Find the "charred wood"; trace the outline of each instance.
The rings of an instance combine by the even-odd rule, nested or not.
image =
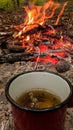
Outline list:
[[[43,26],[39,25],[32,27],[24,32],[22,32],[22,36],[31,35],[39,32],[45,29]]]
[[[64,25],[59,24],[60,25],[46,25],[44,26],[46,30],[51,30],[52,29],[61,31],[59,30],[62,30],[63,26]]]
[[[49,56],[53,58],[57,58],[59,60],[63,60],[70,61],[70,63],[73,58],[73,55],[69,55],[67,58],[59,56],[53,53],[58,52],[56,53],[61,52],[65,52],[65,50],[61,49],[57,50],[51,50],[43,52],[39,52],[41,53],[37,52],[32,51],[34,52],[28,52],[18,53],[14,53],[4,54],[0,55],[0,64],[3,63],[13,63],[19,61],[28,61],[33,59],[37,57],[45,57],[49,55]]]
[[[60,29],[61,27],[61,29],[65,26],[63,24],[59,24],[57,25],[51,25],[55,28],[53,29]]]
[[[19,61],[27,61],[31,60],[34,56],[34,53],[15,53],[17,54],[13,53],[9,53],[11,54],[1,55],[0,56],[0,64],[3,63],[13,63]]]
[[[22,47],[24,46],[19,46],[16,45],[12,46],[7,46],[8,50],[10,50],[10,52],[14,52],[15,53],[20,52],[24,52],[25,50],[26,49]]]
[[[70,35],[63,35],[63,40],[65,41],[66,40],[70,42],[71,42],[72,45],[73,43],[73,37],[71,36],[70,38]]]
[[[4,36],[0,36],[0,41],[4,39]]]
[[[23,30],[22,28],[21,35],[24,36],[35,34],[41,31],[41,35],[42,34],[49,37],[54,38],[60,39],[58,38],[60,38],[60,34],[46,34],[45,32],[49,31],[47,30],[51,30],[56,31],[54,30],[62,27],[62,25],[52,25],[54,26],[48,25],[43,25],[43,26],[39,24],[32,24],[29,26],[30,25],[25,25],[26,30]],[[59,29],[59,31],[60,31],[60,30]],[[16,37],[17,37],[17,36],[16,35]]]
[[[53,38],[60,39],[61,37],[61,35],[59,34],[49,34],[43,33],[42,36],[44,36],[48,38],[51,37],[49,38]]]
[[[4,36],[0,37],[0,45],[1,45],[6,42],[7,42],[8,37]]]
[[[0,48],[2,49],[7,48],[7,42],[6,41],[2,41],[0,44]]]
[[[0,36],[9,36],[13,34],[12,30],[11,32],[0,32]]]

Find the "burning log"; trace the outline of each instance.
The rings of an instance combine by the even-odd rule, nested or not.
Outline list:
[[[22,37],[23,36],[32,35],[37,33],[41,31],[42,36],[50,37],[53,38],[60,39],[61,37],[60,33],[57,34],[56,32],[55,34],[55,27],[57,30],[58,26],[60,27],[61,25],[54,25],[54,27],[50,25],[43,25],[43,26],[39,24],[32,24],[29,26],[30,25],[25,26],[26,30],[24,32],[24,28],[21,32]],[[50,34],[44,33],[48,31],[48,30],[50,30],[54,32],[54,33]],[[17,34],[16,38],[18,36]]]
[[[29,28],[24,32],[22,32],[22,36],[31,35],[39,32],[45,29],[44,27],[39,24],[35,25],[36,26],[32,25],[31,24],[31,28]]]
[[[51,50],[53,49],[43,52],[40,52],[41,57],[42,56],[46,56],[50,53],[54,53],[65,52],[65,51],[66,50],[62,49]],[[38,52],[34,52],[37,54],[38,54]]]
[[[34,52],[33,50],[33,52],[29,52],[17,53],[11,53],[7,54],[3,55],[5,54],[0,55],[0,63],[13,63],[19,61],[28,61],[37,57],[38,56],[43,57],[48,55],[53,56],[55,55],[51,55],[51,53],[55,52],[59,52],[64,50],[50,50],[46,52],[40,52],[40,55],[38,52]],[[63,59],[64,58],[55,56],[56,57],[59,59]]]
[[[37,57],[42,58],[48,56],[52,57],[50,58],[55,58],[60,61],[60,60],[69,61],[67,62],[71,63],[73,56],[73,55],[68,54],[70,55],[67,54],[67,57],[63,57],[55,54],[56,53],[65,52],[65,53],[67,52],[63,49],[61,49],[53,50],[52,49],[44,52],[40,52],[40,49],[39,51],[35,51],[29,52],[23,50],[23,51],[19,53],[19,52],[14,53],[10,53],[10,52],[5,54],[1,54],[0,57],[0,63],[13,63],[19,61],[27,61],[31,60],[35,58],[37,59]],[[39,63],[39,58],[38,61]]]
[[[27,31],[22,30],[21,34],[22,32],[22,36],[31,35],[37,33],[41,31],[41,33],[43,33],[47,31],[47,30],[51,30],[55,31],[55,27],[57,29],[59,27],[61,27],[61,25],[52,25],[54,26],[48,25],[43,25],[43,26],[39,24],[32,24],[29,26],[30,25],[25,26],[26,30]],[[58,36],[54,36],[51,38],[56,38]],[[50,33],[49,36],[51,36]]]

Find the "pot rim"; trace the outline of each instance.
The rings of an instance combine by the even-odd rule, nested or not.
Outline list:
[[[38,112],[44,112],[49,111],[47,112],[52,111],[62,108],[60,107],[65,107],[63,106],[67,105],[68,101],[71,99],[73,92],[73,86],[69,80],[62,76],[54,72],[41,70],[32,70],[34,71],[29,71],[20,73],[12,77],[7,83],[5,89],[5,95],[8,100],[12,105],[21,110],[24,111]],[[31,108],[23,107],[16,103],[11,97],[9,93],[9,87],[13,80],[20,76],[24,74],[31,73],[33,72],[44,72],[48,73],[53,74],[60,77],[67,82],[70,88],[70,93],[66,99],[67,100],[65,100],[59,104],[53,107],[45,108],[38,109],[36,108]]]

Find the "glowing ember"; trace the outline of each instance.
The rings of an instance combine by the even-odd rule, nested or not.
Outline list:
[[[39,58],[39,61],[50,62],[54,64],[55,64],[61,59],[67,57],[67,53],[66,50],[70,48],[72,48],[73,50],[73,46],[70,41],[62,36],[62,30],[56,29],[55,30],[54,26],[48,25],[47,26],[46,21],[48,21],[53,18],[57,9],[61,6],[60,3],[56,3],[52,0],[50,0],[47,2],[42,6],[37,6],[30,3],[29,4],[29,5],[24,7],[24,8],[26,12],[26,16],[25,20],[23,24],[18,26],[14,26],[14,27],[18,32],[18,33],[15,38],[18,38],[24,48],[26,48],[26,52],[30,52],[35,51],[35,52]],[[57,26],[59,22],[60,18],[61,17],[68,2],[65,2],[61,8],[60,13],[58,15],[56,20],[54,24]],[[58,30],[59,32],[59,38],[57,38],[57,36]],[[43,58],[42,55],[41,57],[42,53],[46,55]],[[37,48],[38,46],[38,51],[37,51],[36,47]],[[59,53],[58,51],[59,49]],[[61,49],[61,53],[60,51]],[[36,60],[35,58],[34,60]]]

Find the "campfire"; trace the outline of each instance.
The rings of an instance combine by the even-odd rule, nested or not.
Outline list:
[[[63,60],[64,61],[68,61],[71,65],[73,62],[73,40],[69,37],[63,34],[63,25],[59,24],[60,19],[68,3],[69,2],[65,2],[62,6],[61,4],[56,2],[56,3],[52,0],[50,0],[41,6],[33,4],[34,3],[29,3],[28,6],[24,6],[24,9],[26,13],[26,17],[25,18],[24,23],[23,23],[19,25],[13,26],[13,29],[12,42],[10,42],[5,46],[9,49],[9,53],[6,55],[5,56],[3,55],[0,56],[0,60],[2,63],[5,62],[12,62],[22,60],[28,61],[28,60],[36,62],[43,62],[50,63],[54,65],[56,65],[59,61]],[[58,11],[58,13],[56,17],[56,19],[52,25],[51,25],[49,21],[52,20],[53,17],[55,17],[55,13]],[[8,34],[3,34],[6,35],[11,35],[11,33],[6,33]],[[59,8],[60,10],[59,12],[58,10]]]
[[[1,11],[0,14],[0,123],[1,121],[0,128],[2,129],[4,128],[8,130],[14,130],[13,120],[12,116],[12,112],[11,108],[9,104],[5,98],[5,87],[8,80],[9,79],[14,76],[21,73],[28,71],[40,70],[51,71],[57,73],[58,73],[68,79],[73,85],[73,24],[72,26],[73,20],[73,14],[72,9],[73,11],[73,5],[72,5],[67,2],[61,4],[59,3],[55,3],[54,0],[49,0],[49,1],[41,6],[37,5],[33,5],[29,3],[29,5],[24,7],[20,10],[14,11],[8,13]],[[73,115],[73,108],[69,108],[67,111],[65,126],[65,130],[73,129],[73,119],[72,121]],[[1,23],[2,20],[2,25]]]

